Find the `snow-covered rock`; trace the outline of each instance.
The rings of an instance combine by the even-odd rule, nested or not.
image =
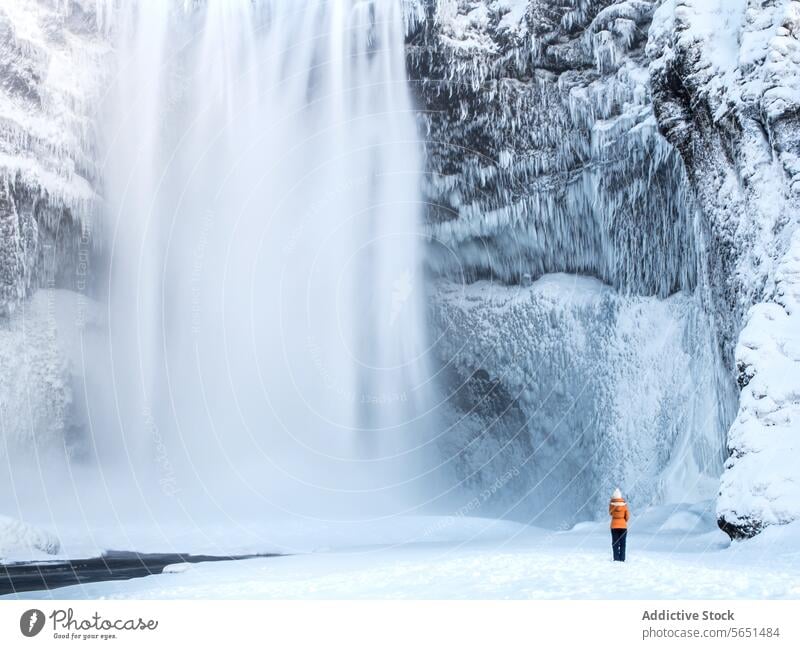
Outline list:
[[[795,229],[791,246],[778,265],[774,276],[776,284],[774,301],[760,302],[750,308],[736,350],[736,360],[741,372],[742,387],[739,412],[730,430],[727,443],[731,453],[722,482],[718,504],[724,527],[736,536],[748,536],[768,525],[786,523],[800,518],[800,476],[797,469],[800,440],[800,229]]]
[[[622,2],[575,2],[487,0],[452,0],[430,3],[429,18],[409,36],[408,63],[413,86],[422,107],[421,128],[426,141],[428,172],[425,187],[431,236],[436,242],[430,264],[440,273],[455,278],[462,272],[468,281],[490,276],[510,284],[551,272],[574,272],[595,276],[625,292],[666,295],[695,285],[697,266],[693,208],[680,158],[659,133],[650,105],[645,41],[655,3],[642,0]]]
[[[22,301],[12,313],[0,320],[0,458],[27,456],[36,457],[52,448],[76,450],[81,431],[75,430],[80,424],[81,398],[75,399],[75,389],[82,385],[82,369],[81,346],[78,340],[86,326],[98,321],[97,305],[81,294],[60,290],[39,290],[32,296]]]
[[[0,514],[0,560],[19,558],[31,558],[36,552],[51,555],[58,554],[60,547],[59,540],[49,532]]]

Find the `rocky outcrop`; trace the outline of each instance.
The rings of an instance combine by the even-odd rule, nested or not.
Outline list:
[[[736,369],[741,390],[738,413],[729,431],[727,460],[718,499],[719,524],[732,537],[749,537],[768,525],[785,523],[800,517],[800,485],[798,436],[800,432],[800,342],[798,252],[800,208],[800,3],[795,0],[667,0],[656,13],[648,45],[655,112],[664,135],[681,154],[702,214],[706,237],[705,271],[712,295],[713,309],[728,366]]]

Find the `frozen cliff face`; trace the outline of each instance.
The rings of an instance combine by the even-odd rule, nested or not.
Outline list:
[[[443,340],[439,350],[457,419],[444,447],[465,483],[479,487],[523,463],[520,475],[505,487],[520,514],[549,508],[548,519],[568,512],[572,521],[596,516],[614,485],[623,487],[635,507],[714,495],[723,463],[724,435],[731,416],[734,381],[720,369],[715,333],[708,320],[703,262],[703,235],[680,155],[660,133],[650,96],[647,36],[658,1],[443,0],[427,4],[427,18],[409,35],[409,66],[421,107],[428,157],[428,222],[433,243],[429,262],[444,283],[467,284],[469,310],[463,313],[453,305],[453,289],[438,292],[433,316]],[[577,301],[568,281],[540,283],[554,273],[568,273],[583,299]],[[527,297],[506,308],[509,291],[518,291]],[[702,391],[706,401],[699,405],[691,391]],[[657,351],[649,344],[652,340],[669,341]],[[490,282],[474,290],[474,280]]]
[[[718,504],[719,524],[732,536],[751,536],[767,525],[784,523],[800,517],[800,446],[800,316],[798,312],[800,238],[800,3],[795,0],[669,0],[661,5],[655,15],[648,45],[655,111],[664,134],[681,153],[702,214],[708,242],[707,269],[713,296],[713,307],[728,364],[736,367],[741,392],[739,410],[728,435],[729,456],[722,479]]]
[[[95,251],[93,234],[99,201],[100,174],[95,149],[95,114],[108,72],[106,61],[108,47],[98,32],[93,2],[61,2],[17,0],[0,4],[0,422],[0,456],[33,457],[39,467],[48,451],[67,449],[69,456],[79,451],[81,431],[79,359],[70,359],[70,351],[80,347],[71,340],[81,328],[85,308],[76,306],[91,289],[90,262]],[[31,480],[31,475],[16,464],[15,481]],[[71,291],[37,290],[63,286]]]
[[[97,318],[91,303],[72,291],[41,290],[24,301],[10,314],[0,319],[0,457],[5,464],[9,456],[42,459],[50,450],[67,448],[71,452],[78,449],[74,446],[78,436],[73,427],[80,401],[75,399],[75,388],[80,385],[79,371],[81,358],[72,358],[68,350],[77,350],[81,347],[71,340],[85,324]]]
[[[97,203],[98,163],[94,154],[94,110],[103,87],[102,80],[106,73],[103,62],[107,49],[97,34],[93,3],[58,3],[41,0],[17,0],[0,4],[0,314],[9,312],[37,286],[54,285],[76,288],[83,282],[90,252],[92,216]]]
[[[450,281],[470,282],[483,278],[524,286],[546,273],[563,272],[596,276],[623,295],[667,297],[679,291],[686,294],[702,338],[717,350],[726,372],[712,389],[720,405],[715,418],[727,434],[727,460],[718,493],[719,523],[732,536],[750,536],[766,526],[800,517],[800,483],[796,469],[799,381],[797,308],[797,228],[800,187],[800,4],[795,0],[481,0],[437,0],[426,3],[427,16],[410,34],[409,63],[421,106],[428,151],[429,224],[434,245],[430,267]],[[509,383],[475,361],[461,366],[457,376],[481,396],[498,390],[493,417],[509,418],[501,436],[515,430],[526,409]],[[519,325],[501,329],[527,351],[545,349]],[[454,403],[462,416],[485,417],[464,401],[463,388]],[[469,481],[481,476],[481,463],[465,462]],[[738,416],[733,417],[734,379],[740,388]],[[648,376],[658,391],[668,384],[661,376]],[[658,492],[656,482],[639,495]],[[521,370],[536,378],[524,359]],[[665,440],[670,423],[656,433]],[[581,364],[569,354],[563,364]],[[439,314],[450,309],[444,297]]]
[[[622,486],[631,503],[693,502],[717,490],[724,431],[716,395],[720,364],[692,296],[680,293],[663,300],[653,296],[625,297],[597,279],[565,274],[546,275],[529,286],[507,287],[483,280],[466,286],[447,281],[438,284],[440,328],[446,332],[439,351],[458,378],[453,384],[458,393],[470,391],[469,407],[463,407],[453,435],[448,436],[449,452],[477,472],[513,476],[496,497],[495,510],[539,523],[572,524],[601,512],[615,486]],[[467,483],[480,482],[477,475],[468,474]],[[481,423],[472,431],[469,424],[476,419]],[[456,406],[463,397],[457,393],[453,399]]]
[[[649,101],[647,61],[643,51],[655,3],[639,0],[615,3],[608,1],[590,2],[441,0],[428,6],[429,16],[410,37],[408,63],[422,109],[422,127],[427,146],[429,175],[426,189],[432,238],[442,247],[431,263],[438,272],[453,277],[463,272],[468,280],[489,276],[511,283],[552,272],[572,272],[593,275],[625,292],[664,296],[697,283],[692,210],[679,157],[659,134]]]

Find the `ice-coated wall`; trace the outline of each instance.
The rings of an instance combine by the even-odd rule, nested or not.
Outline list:
[[[716,399],[727,405],[741,390],[739,414],[722,416],[722,427],[730,427],[722,454],[728,457],[717,494],[720,524],[731,536],[750,536],[769,524],[789,522],[798,516],[796,461],[798,359],[796,351],[796,248],[798,213],[798,50],[799,3],[794,0],[570,0],[432,0],[424,4],[427,18],[409,36],[409,58],[428,136],[429,227],[435,243],[430,265],[435,273],[458,283],[485,279],[523,286],[548,273],[563,272],[594,276],[623,294],[664,297],[679,292],[689,295],[724,367]],[[502,386],[499,410],[519,416],[507,386],[480,371],[478,384]],[[467,465],[465,472],[473,481],[482,474]]]
[[[800,1],[779,0],[406,0],[407,64],[425,151],[431,318],[449,416],[440,444],[459,481],[473,491],[492,487],[493,512],[554,523],[593,517],[610,484],[621,481],[637,504],[718,495],[720,523],[736,537],[800,517],[796,453],[798,425],[798,199],[800,168],[798,92]],[[66,300],[36,289],[55,286],[87,294],[99,278],[103,173],[97,150],[95,110],[109,85],[109,30],[118,7],[114,1],[17,0],[0,6],[0,402],[7,445],[72,442],[79,400],[71,390],[81,382],[63,342],[69,322],[48,314]],[[738,415],[729,410],[739,396]]]
[[[480,475],[515,475],[492,506],[524,520],[563,524],[598,516],[614,487],[621,486],[632,503],[691,502],[712,496],[717,489],[730,403],[719,402],[726,377],[695,294],[677,293],[663,300],[654,296],[624,296],[595,278],[566,274],[548,274],[527,286],[505,286],[485,280],[465,286],[446,280],[438,285],[438,326],[444,335],[439,351],[453,377],[450,383],[456,412],[452,433],[447,437],[449,453],[465,464],[468,484],[481,484]]]
[[[7,313],[39,286],[59,286],[75,289],[84,285],[99,201],[101,161],[96,156],[96,111],[109,70],[107,63],[109,46],[97,31],[94,2],[61,3],[21,0],[0,5],[0,167],[0,313]]]

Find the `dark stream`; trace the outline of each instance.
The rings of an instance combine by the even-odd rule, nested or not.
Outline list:
[[[148,553],[144,554],[126,551],[109,551],[98,557],[82,559],[47,562],[25,563],[13,563],[0,566],[0,595],[52,589],[73,585],[103,581],[124,580],[162,573],[165,566],[178,563],[193,563],[215,561],[240,560],[258,557],[268,557],[281,556],[276,554],[261,554],[226,556],[181,554],[177,553]]]

